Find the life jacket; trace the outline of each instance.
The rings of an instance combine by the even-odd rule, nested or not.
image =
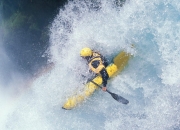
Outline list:
[[[93,52],[93,53],[89,60],[88,61],[89,68],[95,73],[97,74],[104,68],[106,67],[103,65],[103,62],[100,54],[96,52]],[[92,63],[93,65],[93,63],[97,63],[98,66],[97,67],[93,67]]]

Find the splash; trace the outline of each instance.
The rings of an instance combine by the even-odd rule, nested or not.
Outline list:
[[[180,118],[178,111],[180,108],[179,91],[180,67],[178,64],[180,61],[179,55],[180,51],[179,43],[180,39],[179,25],[180,15],[180,5],[178,0],[171,1],[165,0],[154,0],[148,1],[142,0],[128,1],[121,7],[117,6],[117,1],[109,0],[98,1],[76,0],[74,1],[69,1],[59,13],[52,24],[50,37],[51,47],[49,48],[50,62],[54,63],[53,69],[34,80],[31,89],[21,96],[12,114],[8,116],[5,129],[58,129],[64,130],[75,129],[86,129],[91,130],[95,129],[104,130],[116,130],[123,129],[129,130],[133,129],[138,130],[174,130],[179,129],[179,124]],[[119,51],[124,50],[128,51],[134,55],[128,65],[122,73],[108,83],[108,88],[113,91],[125,97],[130,101],[129,105],[125,106],[116,102],[107,94],[101,91],[97,91],[92,97],[72,111],[65,111],[60,108],[68,96],[73,94],[77,90],[83,87],[84,79],[79,75],[83,74],[88,75],[86,63],[79,56],[79,51],[86,46],[99,51],[111,61],[112,59]],[[128,47],[132,44],[136,47],[132,50]]]

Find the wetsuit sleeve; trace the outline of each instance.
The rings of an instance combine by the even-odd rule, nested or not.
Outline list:
[[[108,66],[108,62],[106,58],[105,57],[101,55],[101,58],[104,65],[106,68]]]
[[[102,77],[103,83],[102,81],[103,87],[106,87],[108,78],[109,78],[109,76],[105,68],[103,68],[100,72],[100,73]]]

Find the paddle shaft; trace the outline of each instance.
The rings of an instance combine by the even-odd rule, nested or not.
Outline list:
[[[124,104],[128,104],[130,102],[128,100],[123,97],[111,92],[110,91],[106,89],[106,93],[107,92],[117,101]],[[92,79],[87,81],[91,82],[102,89],[102,86],[101,86],[95,82],[92,80]],[[81,75],[85,78],[87,76]]]
[[[107,92],[117,101],[124,104],[128,104],[130,102],[128,100],[123,97],[111,92],[110,91],[106,89],[106,93]],[[91,80],[90,82],[91,82],[101,88],[103,87],[99,85],[98,84]]]
[[[101,86],[93,81],[91,79],[90,83],[91,82],[102,89],[102,86]],[[111,94],[111,92],[110,91],[106,89],[106,93],[107,92]]]

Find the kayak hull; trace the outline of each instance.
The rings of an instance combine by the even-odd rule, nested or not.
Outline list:
[[[82,102],[87,98],[93,94],[94,92],[98,87],[99,86],[97,86],[93,83],[89,81],[85,86],[84,90],[80,93],[72,96],[68,98],[62,107],[64,109],[69,110],[75,107]],[[131,56],[131,54],[127,53],[124,51],[120,52],[113,60],[113,63],[112,63],[106,67],[107,73],[108,73],[110,78],[111,78],[117,75],[118,74],[124,69],[128,62]],[[102,80],[101,76],[98,76],[93,79],[93,80],[96,84],[100,85],[102,84]]]

